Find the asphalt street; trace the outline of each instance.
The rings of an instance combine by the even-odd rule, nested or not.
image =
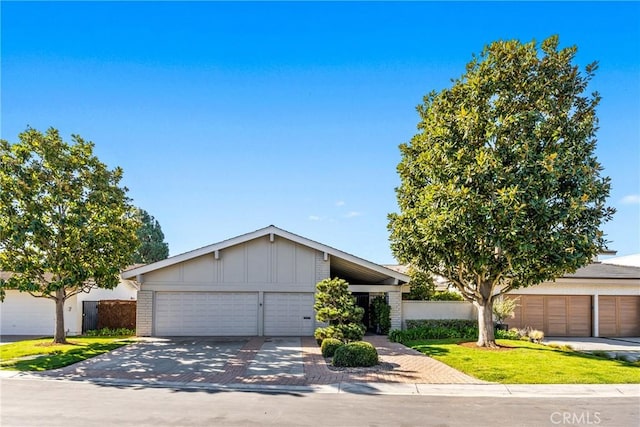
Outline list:
[[[335,394],[286,391],[277,392],[253,391],[192,390],[141,386],[110,386],[84,382],[53,380],[2,379],[0,383],[0,423],[3,427],[14,426],[179,426],[237,426],[244,425],[311,426],[550,426],[565,425],[640,426],[640,397],[604,397],[600,396],[575,398],[502,397],[490,396],[468,397],[443,396]]]

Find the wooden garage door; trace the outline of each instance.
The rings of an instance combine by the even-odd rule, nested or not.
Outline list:
[[[599,296],[598,301],[599,335],[603,337],[621,337],[640,336],[640,296]]]
[[[264,336],[309,336],[313,335],[314,329],[314,312],[313,308],[314,300],[314,293],[264,293]]]
[[[515,318],[504,321],[511,327],[523,328],[528,327],[544,331],[546,336],[563,336],[582,337],[591,336],[591,296],[587,295],[570,296],[560,295],[511,295],[510,298],[519,298],[519,305],[515,312]]]
[[[257,292],[249,293],[215,292],[157,292],[155,296],[155,328],[154,335],[161,336],[253,336],[258,335],[258,296]]]

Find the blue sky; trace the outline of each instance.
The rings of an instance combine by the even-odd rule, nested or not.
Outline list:
[[[417,106],[428,91],[443,89],[463,73],[465,64],[488,43],[500,39],[540,40],[559,33],[561,46],[577,45],[580,66],[598,59],[600,67],[590,89],[601,92],[598,156],[612,182],[610,204],[618,209],[615,219],[603,227],[612,248],[622,255],[640,252],[640,3],[482,3],[347,3],[91,2],[1,2],[1,137],[13,142],[28,125],[39,130],[56,126],[68,141],[72,132],[94,142],[97,156],[111,167],[122,166],[132,202],[159,219],[173,255],[272,224],[375,262],[394,263],[388,244],[387,214],[396,210],[398,146],[416,134]]]

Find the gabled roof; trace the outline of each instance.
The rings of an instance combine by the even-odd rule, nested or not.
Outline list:
[[[563,275],[561,278],[566,279],[640,279],[640,267],[631,265],[618,265],[614,263],[614,259],[592,263],[578,269],[576,272]],[[408,273],[408,265],[386,265],[387,268],[404,273]]]
[[[640,279],[640,267],[625,266],[596,262],[588,265],[579,269],[575,273],[563,275],[563,278],[576,279]]]
[[[601,260],[602,263],[618,265],[623,266],[627,266],[640,267],[640,253],[636,254],[629,255],[610,258]]]
[[[134,279],[139,275],[164,268],[240,244],[259,238],[270,235],[278,236],[324,253],[331,257],[331,276],[338,276],[354,283],[358,281],[369,283],[401,284],[409,281],[409,277],[402,273],[352,255],[334,248],[270,225],[264,228],[226,240],[149,264],[124,271],[121,275],[123,279]]]

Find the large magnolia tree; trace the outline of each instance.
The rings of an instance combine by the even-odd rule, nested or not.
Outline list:
[[[126,188],[118,186],[123,174],[120,168],[110,170],[93,155],[93,144],[73,135],[74,144],[66,144],[55,129],[49,129],[45,134],[30,128],[19,135],[19,142],[12,144],[5,140],[0,140],[0,270],[10,273],[9,278],[0,282],[0,297],[4,298],[4,289],[16,289],[38,297],[49,298],[55,302],[56,324],[54,342],[63,344],[66,340],[64,322],[64,302],[80,292],[86,292],[95,287],[111,289],[118,285],[120,270],[127,266],[138,243],[136,232],[140,224],[136,218],[136,212],[126,196]]]
[[[583,73],[574,63],[577,47],[559,48],[558,38],[554,36],[542,42],[539,49],[535,42],[501,41],[490,44],[466,66],[466,71],[450,88],[428,94],[417,109],[420,115],[419,132],[407,143],[400,145],[402,159],[398,166],[401,184],[396,190],[400,211],[389,215],[392,250],[399,260],[426,272],[447,278],[477,308],[479,328],[478,346],[495,346],[492,306],[495,297],[506,292],[552,280],[587,264],[606,244],[599,226],[612,217],[614,210],[605,204],[610,190],[609,178],[601,176],[602,168],[595,156],[597,121],[595,109],[601,99],[597,93],[585,94],[597,67],[596,62],[586,66]]]

